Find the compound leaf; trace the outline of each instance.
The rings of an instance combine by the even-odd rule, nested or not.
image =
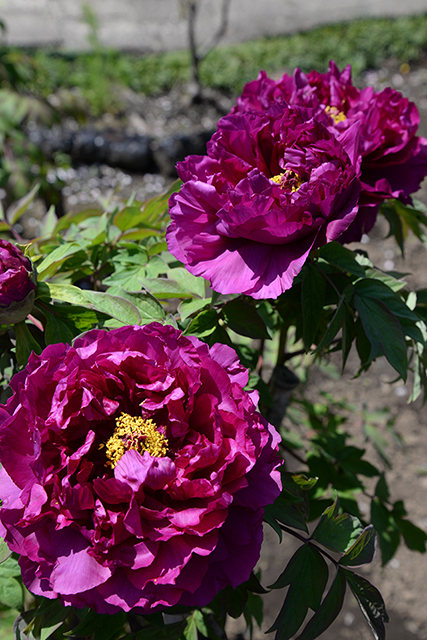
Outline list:
[[[384,602],[380,593],[369,581],[357,574],[345,569],[343,569],[349,585],[373,633],[376,640],[385,640],[385,630],[384,623],[390,621],[386,611]]]
[[[346,589],[346,579],[342,571],[338,569],[334,580],[320,607],[310,620],[302,633],[298,636],[296,640],[313,640],[323,633],[333,622],[336,618],[341,610],[343,605]]]

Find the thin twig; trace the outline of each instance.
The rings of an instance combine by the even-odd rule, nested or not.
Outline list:
[[[197,48],[195,32],[196,30],[196,21],[200,0],[186,0],[186,6],[188,17],[188,41],[192,64],[191,63],[193,90],[195,97],[200,96],[201,92],[199,69],[200,63],[219,42],[226,33],[228,26],[229,7],[231,0],[222,0],[220,23],[217,30],[209,42],[203,47]]]
[[[306,349],[302,348],[302,349],[286,354],[283,357],[284,362],[293,358],[297,356],[303,355],[307,353]],[[330,344],[328,346],[339,343],[341,340],[341,338],[337,338],[333,340],[332,340]]]
[[[202,49],[199,52],[198,59],[199,57],[199,62],[205,58],[212,49],[216,46],[226,33],[228,26],[229,8],[231,0],[223,0],[221,8],[221,19],[220,24],[217,31],[214,35],[209,43]]]
[[[290,455],[300,462],[302,464],[306,466],[307,466],[307,462],[301,457],[297,454],[293,450],[282,443],[279,446],[279,448],[285,451]]]
[[[197,49],[195,38],[195,26],[198,7],[198,0],[187,0],[188,22],[188,39],[190,52],[192,60],[192,78],[194,83],[199,87],[200,83],[199,76],[199,64],[200,60]]]

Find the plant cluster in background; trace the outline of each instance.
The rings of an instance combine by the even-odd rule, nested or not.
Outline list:
[[[200,64],[200,80],[202,85],[227,91],[234,95],[242,90],[244,84],[256,77],[261,67],[271,74],[284,69],[299,67],[305,72],[313,68],[326,68],[332,57],[340,67],[350,63],[356,77],[366,70],[380,67],[387,59],[394,58],[399,63],[411,63],[421,57],[427,46],[427,16],[403,17],[395,20],[367,18],[347,23],[321,27],[310,32],[290,36],[256,40],[247,43],[213,49]],[[121,53],[97,46],[93,52],[76,54],[41,50],[27,52],[33,68],[29,69],[28,78],[19,82],[19,87],[45,99],[56,92],[76,87],[88,101],[94,114],[98,114],[101,102],[104,108],[117,109],[117,94],[113,88],[123,84],[137,92],[151,95],[167,91],[179,84],[186,85],[190,79],[190,57],[187,51],[139,56]],[[12,58],[19,54],[12,49],[8,54]],[[105,104],[110,95],[110,105]]]

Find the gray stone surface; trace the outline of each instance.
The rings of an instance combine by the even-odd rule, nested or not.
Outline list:
[[[187,48],[186,23],[181,10],[180,0],[0,0],[0,17],[7,25],[7,42],[14,45],[62,47],[66,50],[76,50],[87,49],[89,28],[83,18],[83,5],[87,4],[96,14],[99,22],[99,39],[104,45],[125,50],[148,51],[161,51]],[[305,30],[318,25],[367,16],[384,16],[415,15],[427,12],[427,0],[314,0],[231,0],[229,28],[223,43],[235,43],[262,36],[271,36]],[[199,42],[203,42],[209,35],[212,25],[219,21],[220,0],[201,0],[201,7],[198,25]]]

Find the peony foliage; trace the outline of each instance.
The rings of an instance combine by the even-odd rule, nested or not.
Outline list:
[[[229,618],[243,616],[251,636],[258,626],[278,640],[314,640],[332,624],[342,608],[346,592],[353,593],[376,638],[383,640],[388,616],[380,592],[358,571],[378,554],[385,566],[403,543],[415,552],[426,552],[427,534],[416,526],[400,501],[394,502],[387,478],[388,459],[377,417],[325,393],[309,401],[304,383],[312,363],[348,366],[359,377],[377,360],[385,357],[399,378],[411,386],[411,399],[426,398],[427,290],[412,291],[402,274],[383,270],[371,262],[365,245],[356,245],[382,215],[403,254],[409,230],[426,245],[427,214],[414,195],[427,172],[426,141],[417,135],[417,107],[394,90],[357,89],[353,84],[349,67],[340,71],[332,61],[326,73],[299,71],[273,81],[264,73],[247,85],[231,113],[221,119],[204,156],[190,156],[176,167],[180,178],[166,193],[143,203],[134,200],[53,218],[52,211],[41,224],[39,236],[20,251],[15,225],[26,206],[19,206],[0,225],[0,436],[0,604],[20,611],[14,625],[14,638],[37,640],[74,636],[101,640],[222,638]],[[273,582],[267,585],[259,560],[268,527],[285,549],[292,538],[299,546],[282,567],[278,561]],[[373,461],[352,437],[352,418],[358,411],[379,457]],[[263,621],[262,599],[269,591],[282,594],[275,620]],[[372,500],[369,516],[358,508],[357,495],[362,491]]]

